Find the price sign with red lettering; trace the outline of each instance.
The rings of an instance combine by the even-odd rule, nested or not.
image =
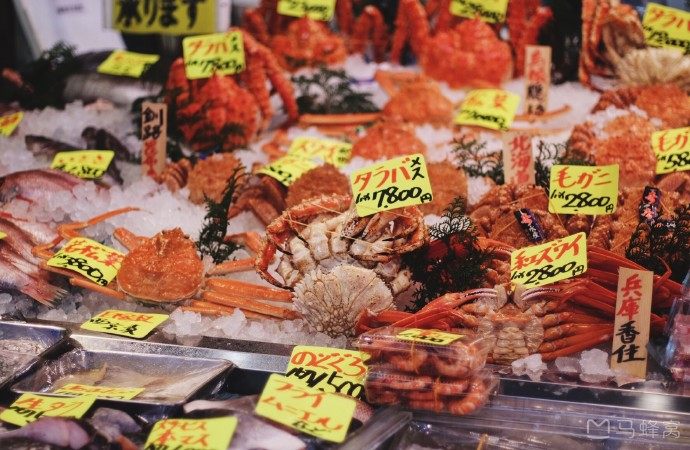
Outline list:
[[[337,167],[342,167],[350,160],[352,148],[352,144],[345,142],[335,140],[314,138],[315,137],[299,137],[293,140],[288,151],[288,154],[302,157],[308,159],[318,158]]]
[[[326,393],[314,388],[310,388],[287,377],[276,374],[272,374],[269,378],[259,399],[255,410],[256,414],[292,428],[299,431],[327,441],[339,443],[344,441],[357,404],[354,399],[335,394]]]
[[[12,134],[23,118],[23,112],[18,112],[2,116],[0,116],[0,135],[9,136]]]
[[[428,329],[421,329],[413,328],[401,331],[397,333],[396,338],[400,340],[419,343],[443,346],[446,346],[464,337],[464,335],[444,332],[438,330]]]
[[[215,73],[222,75],[234,74],[245,70],[245,56],[242,32],[237,31],[187,37],[183,39],[183,53],[186,77],[191,80],[211,77]]]
[[[502,137],[503,143],[503,162],[505,183],[518,185],[535,184],[535,167],[532,146],[532,135],[524,132],[505,132]]]
[[[238,423],[237,417],[222,417],[206,419],[166,419],[156,422],[149,435],[143,448],[147,450],[225,450],[229,448]]]
[[[96,179],[102,177],[107,170],[114,156],[114,151],[110,150],[86,150],[82,151],[75,151],[57,152],[51,165],[51,169],[61,170],[83,179]]]
[[[611,364],[612,369],[642,379],[646,378],[647,358],[647,346],[649,335],[653,282],[653,272],[644,270],[636,270],[620,267],[619,273]]]
[[[133,77],[134,78],[140,78],[145,71],[160,59],[159,55],[138,53],[121,50],[115,50],[97,67],[97,72],[112,75]]]
[[[361,217],[369,216],[378,212],[431,202],[433,197],[425,160],[423,154],[413,154],[393,159],[358,170],[352,173],[350,179],[354,195],[357,214]]]
[[[525,97],[526,111],[529,114],[540,115],[546,112],[551,78],[551,47],[542,46],[529,45],[525,47],[525,66],[524,71],[526,87]]]
[[[126,388],[102,386],[95,386],[73,383],[69,383],[52,392],[55,394],[63,394],[75,396],[93,396],[97,398],[116,399],[132,399],[144,391],[144,388]]]
[[[497,89],[478,89],[469,92],[466,97],[461,106],[461,110],[455,119],[455,123],[461,125],[473,125],[495,130],[508,130],[512,124],[519,104],[520,98],[518,95],[505,91]]]
[[[649,2],[647,6],[643,19],[643,26],[645,34],[645,41],[649,46],[671,48],[682,51],[686,55],[690,55],[690,12]]]
[[[568,214],[580,214],[597,215],[612,214],[616,209],[618,201],[619,175],[619,165],[600,166],[558,165],[552,166],[550,174],[549,212]]]
[[[452,14],[461,17],[469,18],[473,19],[477,17],[483,21],[490,23],[501,23],[505,21],[508,4],[508,0],[451,0],[449,7]]]
[[[367,371],[365,361],[369,358],[368,354],[358,351],[324,347],[302,346],[297,346],[293,349],[286,373],[287,377],[311,387],[327,392],[344,394],[363,399],[364,395],[364,381]]]
[[[79,237],[72,239],[65,244],[62,249],[46,262],[51,267],[68,269],[78,273],[101,286],[105,286],[113,280],[120,268],[124,255],[116,250],[106,246],[87,238]]]
[[[307,17],[314,20],[329,21],[333,16],[335,8],[336,0],[278,0],[277,10],[279,14],[295,17]]]
[[[259,173],[273,177],[286,186],[289,186],[305,173],[310,170],[318,167],[318,164],[312,160],[295,154],[288,154],[279,158],[257,171]]]
[[[139,339],[144,338],[159,325],[168,319],[169,315],[165,314],[141,313],[117,310],[106,310],[93,317],[88,321],[81,325],[82,329],[101,332],[135,338]]]
[[[527,287],[534,287],[546,285],[582,274],[587,271],[587,246],[585,233],[582,232],[542,244],[518,249],[511,253],[511,281],[515,284],[520,284]]]
[[[673,129],[659,131],[652,133],[651,141],[653,149],[657,159],[656,174],[663,174],[678,171],[690,170],[690,126],[685,128]]]
[[[23,394],[11,405],[0,414],[0,420],[19,426],[23,426],[27,424],[35,421],[42,417],[56,417],[81,418],[91,407],[95,401],[95,397],[66,398],[60,397],[53,397],[30,393]]]
[[[167,105],[164,103],[156,103],[144,101],[141,106],[142,110],[141,138],[143,147],[142,150],[142,170],[144,174],[155,179],[162,175],[166,161],[167,137]]]

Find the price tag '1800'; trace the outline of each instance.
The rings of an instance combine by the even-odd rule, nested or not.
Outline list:
[[[656,156],[657,161],[656,170],[656,174],[663,174],[678,171],[690,170],[690,127],[684,128],[664,130],[652,133],[652,147]]]
[[[90,239],[80,237],[72,239],[65,244],[62,249],[46,262],[48,266],[71,270],[80,274],[92,281],[104,287],[113,280],[120,268],[124,255],[115,250]]]
[[[50,168],[66,172],[83,179],[96,179],[102,177],[107,170],[114,156],[113,150],[86,150],[82,151],[72,151],[60,152],[56,154]]]
[[[469,92],[461,105],[461,109],[455,119],[455,123],[461,125],[473,125],[495,130],[500,130],[504,131],[509,129],[512,123],[519,105],[520,97],[510,92],[496,89],[478,89]]]
[[[430,182],[424,157],[422,154],[414,154],[389,160],[354,172],[350,176],[352,189],[355,199],[357,213],[361,218],[383,211],[431,202],[433,198]]]
[[[186,77],[192,79],[209,78],[215,73],[222,75],[234,74],[245,70],[245,54],[242,34],[238,30],[233,32],[212,34],[188,37],[183,39],[183,52]]]
[[[595,215],[610,214],[615,212],[618,201],[619,167],[616,163],[615,165],[601,166],[553,165],[550,174],[549,211],[554,213],[569,214],[584,214]]]
[[[170,317],[165,314],[142,313],[117,310],[107,310],[100,313],[81,325],[82,329],[101,332],[135,338],[139,339],[144,338],[154,329]]]
[[[511,281],[516,284],[520,284],[530,288],[549,284],[582,274],[587,271],[587,252],[586,235],[582,232],[542,244],[516,250],[511,253]]]

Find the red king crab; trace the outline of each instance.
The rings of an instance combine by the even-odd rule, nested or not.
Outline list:
[[[225,150],[230,150],[246,144],[254,138],[259,130],[265,128],[273,115],[267,83],[269,79],[282,99],[288,117],[292,120],[296,120],[299,114],[291,81],[285,77],[274,56],[269,49],[257,42],[248,33],[243,32],[246,66],[245,70],[234,76],[225,76],[215,75],[207,79],[186,80],[184,61],[180,58],[173,63],[166,86],[169,104],[174,105],[177,115],[177,121],[180,131],[195,151],[203,151],[215,147]]]

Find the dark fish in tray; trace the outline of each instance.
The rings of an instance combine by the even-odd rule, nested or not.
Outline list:
[[[45,197],[47,192],[70,191],[76,186],[85,181],[64,172],[50,169],[36,169],[16,172],[0,177],[0,204],[8,202],[16,198],[31,201],[36,201]]]
[[[94,149],[113,150],[115,153],[115,159],[117,160],[129,162],[137,162],[136,158],[123,143],[106,130],[102,128],[86,127],[83,131],[81,136],[86,144],[87,148]]]

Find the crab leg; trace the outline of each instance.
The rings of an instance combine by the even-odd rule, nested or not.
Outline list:
[[[282,302],[292,302],[292,294],[290,291],[268,287],[240,281],[227,279],[215,278],[207,280],[206,284],[212,291],[226,293],[235,297],[242,297],[246,298],[257,297],[268,300]]]
[[[565,356],[585,350],[607,341],[613,336],[613,329],[605,334],[598,331],[581,335],[573,336],[542,344],[539,349],[539,353],[541,353],[543,361],[551,361],[561,356]]]
[[[126,300],[126,296],[124,293],[108,287],[99,285],[90,281],[86,279],[72,277],[69,280],[70,284],[74,286],[79,287],[86,289],[120,300]]]
[[[189,305],[180,307],[184,311],[196,312],[204,314],[227,315],[233,314],[238,308],[223,306],[218,304],[200,301],[192,301]],[[273,319],[273,317],[239,308],[246,317],[252,319]]]
[[[299,125],[303,127],[325,125],[354,125],[370,123],[376,121],[379,117],[381,113],[351,113],[349,114],[305,114],[299,117]]]
[[[600,331],[605,331],[611,328],[611,324],[579,324],[572,323],[568,324],[564,324],[549,328],[544,331],[544,341],[552,341],[567,336],[586,334],[589,332]]]
[[[225,240],[237,243],[244,246],[248,249],[255,254],[259,253],[261,249],[262,241],[261,236],[256,232],[246,232],[226,236]]]
[[[254,268],[254,258],[246,258],[244,259],[236,260],[224,262],[213,267],[208,273],[211,275],[220,275],[232,273],[248,271]]]
[[[228,306],[237,307],[262,314],[284,319],[294,319],[298,317],[298,315],[296,311],[285,308],[270,305],[248,299],[235,297],[211,291],[207,291],[202,293],[202,299],[212,303]]]
[[[58,232],[64,239],[68,239],[78,237],[76,231],[91,226],[115,216],[118,215],[133,211],[138,211],[140,208],[132,207],[126,207],[110,211],[94,217],[86,221],[60,225],[58,228]]]

